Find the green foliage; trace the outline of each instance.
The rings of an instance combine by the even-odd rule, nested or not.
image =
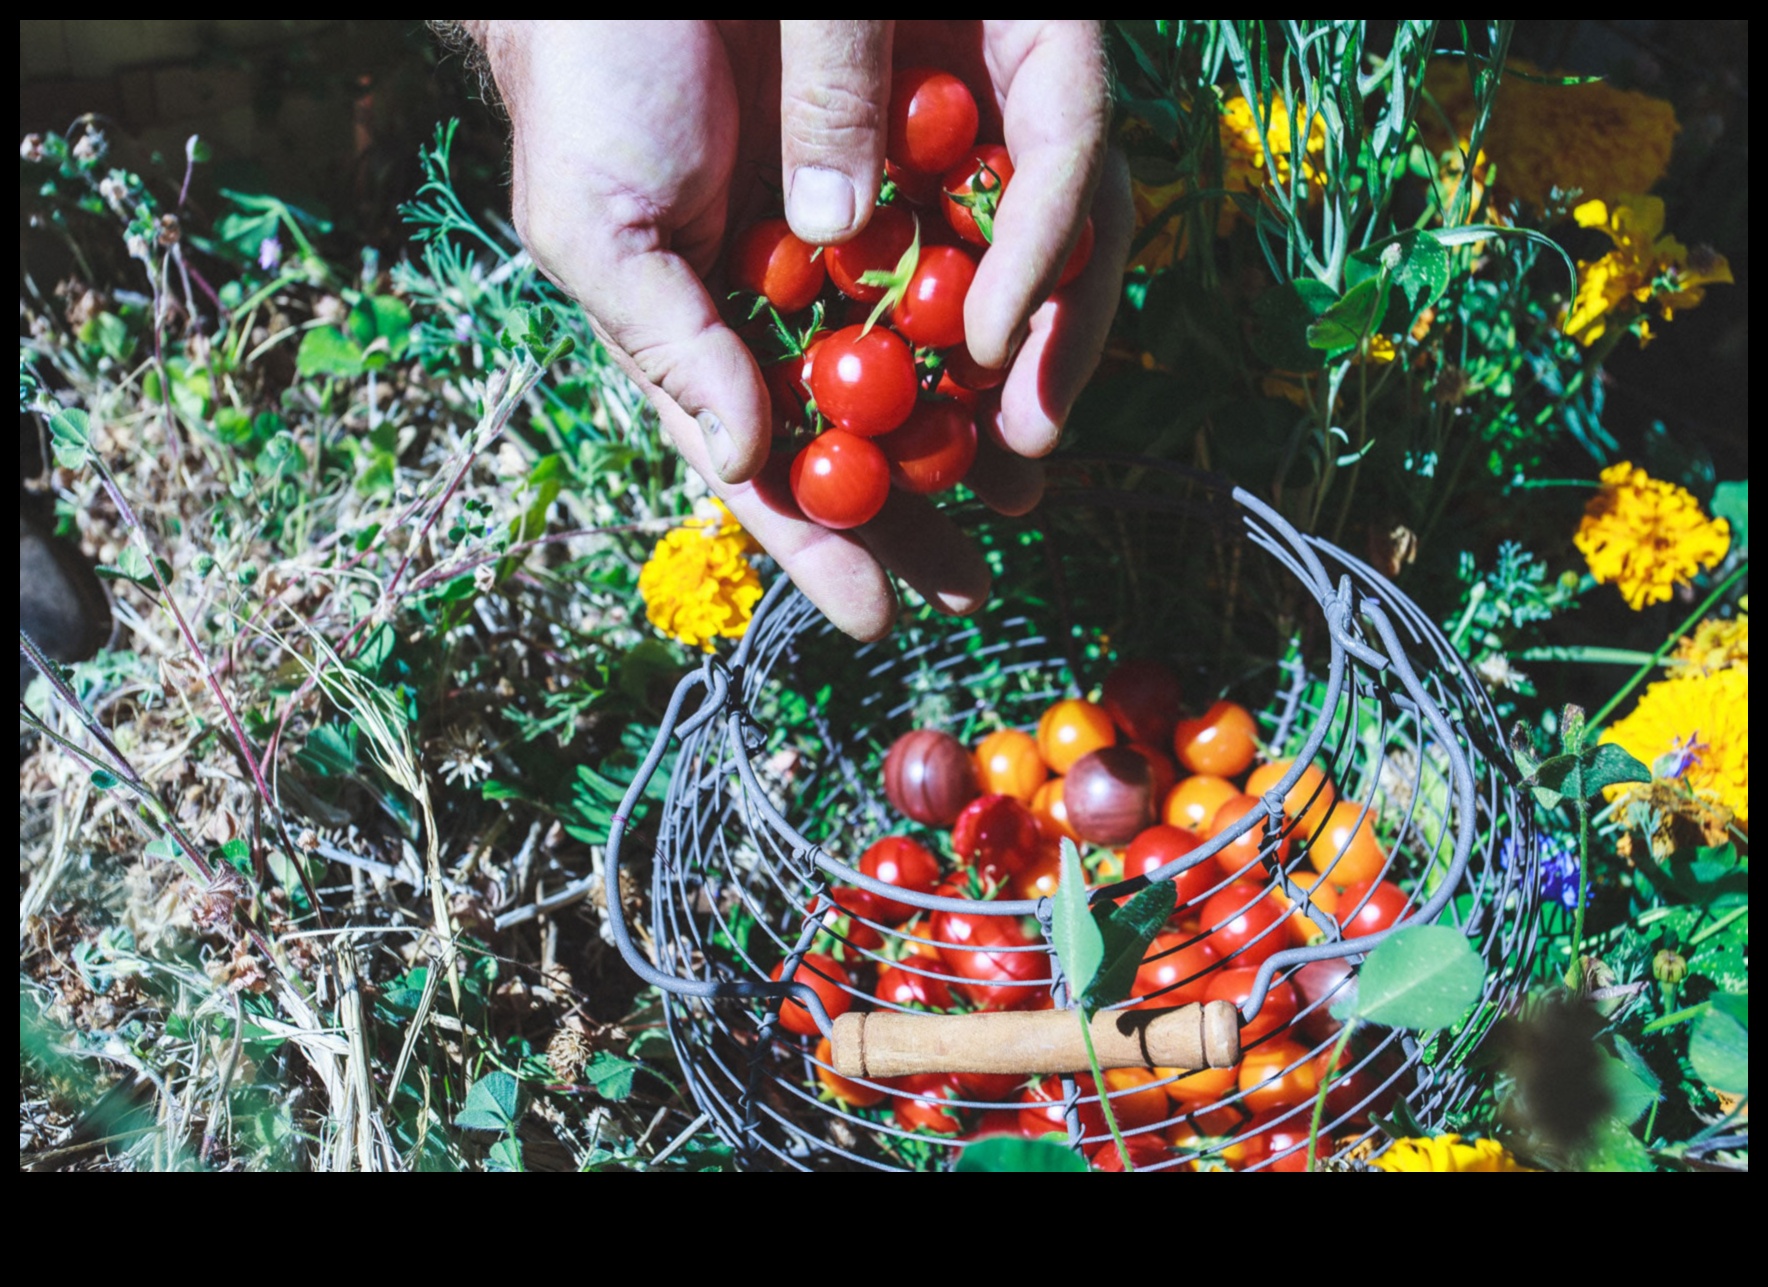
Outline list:
[[[984,1139],[964,1149],[952,1169],[958,1172],[1086,1172],[1087,1163],[1064,1143],[1051,1140],[997,1136]]]
[[[1387,1026],[1424,1030],[1442,1028],[1458,1023],[1478,998],[1485,974],[1484,964],[1462,933],[1450,926],[1424,925],[1398,929],[1380,943],[1359,971],[1357,991],[1333,1007],[1333,1015],[1341,1020],[1358,1019]]]

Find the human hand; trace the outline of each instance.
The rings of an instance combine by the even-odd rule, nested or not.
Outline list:
[[[583,304],[599,336],[657,406],[665,433],[786,572],[840,629],[863,639],[885,634],[895,617],[890,571],[947,612],[968,613],[986,601],[989,577],[979,551],[924,499],[894,491],[878,517],[851,532],[832,531],[776,508],[751,481],[766,463],[772,423],[768,392],[746,345],[722,320],[708,286],[730,233],[764,215],[782,175],[788,220],[803,239],[829,245],[855,235],[871,215],[883,167],[891,61],[948,68],[977,90],[984,137],[1004,137],[1016,167],[965,306],[968,345],[978,362],[1010,372],[980,425],[982,443],[968,483],[997,510],[1024,513],[1042,494],[1041,456],[1054,449],[1063,419],[1096,363],[1116,304],[1131,228],[1126,169],[1104,146],[1110,110],[1099,32],[1089,23],[734,23],[491,23],[475,26],[512,120],[514,223],[540,268]],[[1086,272],[1052,295],[1052,287],[1090,212],[1096,247]]]

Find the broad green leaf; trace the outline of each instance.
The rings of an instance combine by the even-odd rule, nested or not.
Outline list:
[[[491,1172],[500,1173],[522,1173],[525,1169],[521,1140],[513,1136],[507,1136],[494,1143],[488,1152],[486,1160],[486,1169]]]
[[[321,724],[311,729],[302,748],[296,755],[296,760],[311,771],[327,776],[341,777],[355,774],[358,765],[357,750],[359,732],[353,722]]]
[[[353,668],[364,675],[373,676],[378,674],[392,656],[397,643],[397,633],[390,624],[382,624],[370,632],[352,663]]]
[[[1747,1095],[1749,1070],[1748,995],[1720,993],[1712,997],[1709,1010],[1697,1020],[1689,1042],[1689,1058],[1695,1072],[1708,1087],[1734,1095]]]
[[[469,1129],[506,1130],[516,1122],[520,1091],[518,1080],[508,1071],[497,1070],[474,1082],[469,1088],[463,1110],[456,1116],[455,1125]]]
[[[159,584],[155,577],[156,569],[160,577],[169,584],[172,574],[171,566],[163,559],[149,560],[146,554],[136,544],[130,544],[121,549],[116,567],[100,566],[94,570],[102,578],[117,580],[127,580],[152,593],[159,592]]]
[[[1338,295],[1328,286],[1312,278],[1302,278],[1266,291],[1255,301],[1252,343],[1256,356],[1269,366],[1283,371],[1306,372],[1319,369],[1325,361],[1325,354],[1308,342],[1308,328],[1338,302]]]
[[[1391,283],[1401,291],[1414,316],[1436,301],[1447,288],[1451,278],[1451,257],[1436,233],[1425,230],[1414,230],[1397,234],[1354,253],[1346,263],[1345,279],[1348,286],[1378,277],[1385,266]]]
[[[1060,850],[1061,871],[1058,886],[1052,901],[1052,940],[1072,997],[1081,997],[1091,985],[1103,960],[1104,946],[1099,928],[1088,907],[1084,873],[1077,848],[1071,840],[1063,839]]]
[[[1726,520],[1731,530],[1731,549],[1747,554],[1748,549],[1748,506],[1749,484],[1746,480],[1717,483],[1712,497],[1711,508],[1714,516]]]
[[[1049,1139],[1029,1139],[1000,1135],[983,1139],[963,1150],[953,1169],[958,1172],[1085,1172],[1088,1168],[1086,1162],[1066,1145]]]
[[[1649,768],[1616,743],[1604,743],[1581,752],[1580,758],[1584,761],[1583,788],[1586,798],[1595,796],[1608,787],[1628,783],[1647,783],[1652,780]]]
[[[90,424],[88,413],[78,409],[67,409],[53,414],[49,421],[56,460],[61,467],[76,470],[84,468],[89,450]]]
[[[1658,1100],[1657,1089],[1643,1080],[1627,1063],[1604,1052],[1601,1056],[1600,1077],[1608,1089],[1613,1101],[1612,1111],[1615,1118],[1627,1126],[1635,1122]]]
[[[302,376],[324,375],[351,378],[360,374],[365,368],[363,351],[335,325],[310,329],[303,337],[296,356],[297,373]]]
[[[1362,282],[1352,287],[1306,330],[1306,341],[1311,348],[1325,351],[1329,356],[1355,348],[1380,328],[1386,310],[1387,298],[1384,281],[1378,278]]]
[[[1650,1172],[1655,1170],[1648,1148],[1618,1118],[1610,1117],[1597,1127],[1591,1149],[1579,1159],[1579,1169],[1591,1172]]]
[[[411,331],[411,314],[404,302],[392,296],[372,296],[359,299],[345,319],[344,332],[360,351],[363,368],[377,370],[401,358],[409,347]]]
[[[246,837],[240,836],[229,840],[211,851],[210,858],[212,862],[224,862],[245,875],[251,876],[252,872],[250,845]]]
[[[642,1065],[615,1055],[607,1051],[598,1051],[584,1070],[583,1076],[602,1098],[615,1102],[623,1101],[631,1095],[635,1074],[642,1069]]]
[[[1102,943],[1102,962],[1092,982],[1083,995],[1083,1005],[1088,1015],[1128,997],[1134,989],[1134,981],[1149,944],[1171,915],[1176,905],[1176,888],[1171,881],[1162,881],[1141,890],[1121,907],[1093,909],[1093,916],[1099,927]]]
[[[1446,1027],[1460,1019],[1479,997],[1484,977],[1484,964],[1462,933],[1450,926],[1426,925],[1398,930],[1376,947],[1360,971],[1354,1011],[1349,1016],[1388,1026],[1424,1030]]]

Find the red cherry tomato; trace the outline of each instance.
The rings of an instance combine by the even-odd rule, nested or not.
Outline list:
[[[828,529],[843,530],[861,525],[876,516],[888,496],[890,473],[885,455],[873,441],[833,428],[809,442],[793,461],[790,478],[792,493],[803,514]]]
[[[861,857],[860,870],[866,876],[903,889],[924,894],[933,892],[941,876],[939,860],[923,846],[906,837],[890,836],[874,842]],[[915,915],[919,909],[902,902],[880,899],[879,919],[887,923],[899,924]]]
[[[1064,1093],[1060,1077],[1047,1076],[1027,1087],[1020,1095],[1022,1128],[1027,1135],[1038,1136],[1054,1132],[1067,1138],[1068,1126],[1063,1107]],[[1097,1095],[1096,1086],[1090,1074],[1082,1073],[1075,1077],[1083,1101],[1078,1106],[1078,1116],[1083,1137],[1106,1136],[1108,1131],[1102,1109],[1097,1101],[1085,1102],[1086,1097]],[[1085,1146],[1095,1149],[1099,1142],[1095,1137]]]
[[[1311,836],[1308,848],[1309,862],[1333,883],[1341,887],[1366,881],[1378,880],[1386,869],[1387,855],[1374,836],[1375,813],[1372,809],[1365,815],[1359,802],[1342,800],[1332,806],[1325,820]]]
[[[958,77],[935,68],[911,67],[893,72],[886,149],[887,160],[906,170],[925,175],[939,175],[961,160],[974,143],[980,119],[974,95]]]
[[[1292,1041],[1278,1039],[1267,1042],[1246,1052],[1241,1061],[1238,1086],[1246,1107],[1255,1114],[1290,1108],[1308,1102],[1317,1093],[1318,1081],[1313,1061],[1306,1048]]]
[[[1007,373],[1005,368],[990,368],[979,365],[965,346],[955,347],[945,354],[945,372],[954,383],[967,390],[982,391],[995,388],[1004,383]]]
[[[792,234],[785,218],[764,219],[746,230],[737,239],[731,258],[733,280],[742,288],[765,296],[773,307],[782,313],[793,313],[809,306],[821,290],[825,277],[825,269],[816,247],[802,241]]]
[[[1092,751],[1115,744],[1115,728],[1109,715],[1099,706],[1081,699],[1065,699],[1052,704],[1038,721],[1037,740],[1040,753],[1054,773],[1065,773],[1080,759]]]
[[[1345,888],[1339,898],[1338,905],[1342,932],[1347,939],[1380,932],[1392,927],[1410,910],[1410,900],[1404,891],[1388,881],[1364,880]]]
[[[957,991],[979,1008],[1001,1010],[1034,1008],[1047,994],[1049,974],[1046,954],[1041,950],[1015,951],[1011,948],[1042,948],[1042,938],[1027,930],[1020,918],[991,914],[987,902],[978,902],[976,911],[937,911],[931,914],[931,933],[949,973],[966,981],[955,985]],[[948,884],[937,891],[947,896],[961,897],[959,888]]]
[[[843,967],[830,957],[817,953],[805,953],[790,981],[810,986],[822,1002],[831,1020],[851,1008],[853,998],[851,980]],[[788,1031],[804,1036],[819,1036],[820,1031],[810,1009],[796,999],[788,998],[780,1006],[780,1023]],[[779,983],[785,962],[781,960],[769,977]]]
[[[901,1093],[893,1100],[892,1111],[897,1125],[907,1130],[936,1135],[958,1135],[964,1130],[964,1124],[960,1110],[948,1106],[948,1101],[962,1099],[962,1095],[954,1079],[944,1074],[913,1074],[896,1080]]]
[[[1058,845],[1046,835],[1038,856],[1010,878],[1013,897],[1034,900],[1041,897],[1053,897],[1060,880],[1060,855]],[[1040,830],[1044,824],[1040,817]]]
[[[858,952],[879,950],[883,945],[882,935],[866,921],[885,922],[883,900],[869,891],[854,887],[842,887],[829,890],[829,897],[835,905],[824,910],[821,919],[832,950],[851,949]]]
[[[996,144],[987,144],[974,148],[968,156],[946,171],[943,179],[944,209],[948,224],[963,239],[977,246],[988,246],[992,239],[982,233],[973,209],[952,198],[957,197],[980,197],[986,213],[992,217],[994,207],[1012,178],[1014,167],[1006,148]]]
[[[1279,923],[1286,913],[1284,909],[1267,897],[1265,887],[1255,881],[1236,881],[1210,898],[1204,905],[1200,916],[1201,926],[1207,941],[1224,960],[1237,967],[1256,966],[1289,946],[1287,933]]]
[[[858,325],[840,328],[820,343],[810,376],[810,387],[819,411],[839,428],[866,437],[885,433],[901,425],[915,407],[918,385],[913,355],[904,340],[881,325],[868,332]]]
[[[1203,1001],[1206,996],[1209,975],[1216,967],[1220,956],[1208,942],[1192,942],[1189,935],[1171,931],[1159,934],[1151,941],[1136,975],[1131,995],[1138,999],[1131,1008],[1162,1009]]]
[[[1404,1079],[1396,1076],[1402,1066],[1395,1044],[1389,1044],[1371,1055],[1361,1058],[1352,1047],[1340,1052],[1337,1071],[1328,1087],[1325,1120],[1336,1127],[1364,1123],[1373,1115],[1388,1115],[1405,1087]],[[1324,1082],[1331,1059],[1331,1051],[1327,1050],[1315,1057],[1314,1068],[1317,1078]]]
[[[906,169],[887,159],[885,163],[885,177],[895,185],[901,199],[917,207],[928,208],[942,203],[941,178],[937,175],[924,175]],[[938,219],[941,229],[945,228],[944,219]]]
[[[1017,1095],[1028,1079],[1022,1074],[959,1072],[952,1076],[965,1098],[975,1100],[1002,1101]]]
[[[886,967],[880,974],[873,994],[882,1002],[895,1007],[943,1012],[953,1008],[954,1002],[948,987],[944,980],[903,964]]]
[[[1258,1012],[1251,1021],[1243,1022],[1240,1031],[1240,1043],[1244,1049],[1292,1023],[1299,1008],[1299,997],[1293,985],[1282,979],[1273,982]],[[1213,975],[1206,990],[1206,1000],[1226,1000],[1240,1009],[1250,997],[1257,973],[1254,967],[1238,967],[1220,971]]]
[[[1203,839],[1187,828],[1159,824],[1146,829],[1133,839],[1125,852],[1122,878],[1127,879],[1149,874],[1157,868],[1176,860],[1202,845]],[[1179,908],[1199,899],[1222,880],[1221,871],[1215,858],[1209,857],[1172,877]]]
[[[1020,729],[1008,728],[988,734],[977,744],[974,754],[979,782],[985,792],[1011,795],[1029,805],[1048,776],[1048,771],[1038,753],[1035,738]]]
[[[1290,837],[1280,831],[1274,849],[1267,852],[1266,819],[1262,818],[1217,852],[1217,860],[1224,872],[1233,876],[1253,876],[1269,871],[1271,863],[1280,866],[1287,862],[1291,846]],[[1219,806],[1209,825],[1208,832],[1210,839],[1222,834],[1253,810],[1261,810],[1261,801],[1251,795],[1237,794]]]
[[[874,304],[884,296],[887,287],[860,282],[863,273],[875,271],[891,272],[914,240],[915,217],[898,206],[881,206],[873,210],[870,220],[862,231],[845,243],[826,247],[823,256],[829,278],[844,295],[863,303]]]
[[[1294,1114],[1279,1121],[1272,1117],[1255,1120],[1247,1128],[1260,1132],[1252,1138],[1256,1149],[1246,1165],[1266,1172],[1285,1173],[1306,1173],[1310,1119],[1308,1114]],[[1319,1156],[1329,1156],[1333,1150],[1332,1141],[1323,1132],[1318,1144]]]
[[[956,246],[922,247],[917,265],[892,313],[892,323],[901,334],[917,347],[949,348],[964,343],[964,303],[977,269],[976,259],[967,249]]]
[[[868,1108],[880,1103],[889,1096],[886,1091],[875,1086],[854,1081],[842,1076],[833,1069],[832,1045],[829,1038],[821,1037],[816,1048],[814,1069],[817,1080],[837,1103],[849,1108]]]
[[[962,480],[975,460],[978,439],[972,413],[958,401],[922,398],[902,426],[875,439],[888,463],[891,481],[901,490],[924,495],[948,490]]]
[[[1226,801],[1239,793],[1233,784],[1226,779],[1212,774],[1197,774],[1180,780],[1167,796],[1162,807],[1162,819],[1166,824],[1181,826],[1199,833],[1205,832],[1217,809]]]
[[[1177,1156],[1158,1131],[1126,1136],[1125,1140],[1131,1163],[1136,1171],[1152,1169],[1162,1163],[1173,1161]],[[1115,1140],[1107,1140],[1091,1159],[1092,1170],[1109,1173],[1121,1173],[1126,1170]]]
[[[974,866],[987,877],[1000,878],[1022,870],[1040,855],[1041,836],[1036,819],[1027,806],[1008,794],[991,794],[975,799],[962,810],[952,828],[953,855],[959,866]]]
[[[1094,246],[1095,232],[1092,219],[1089,217],[1084,225],[1076,244],[1065,263],[1057,282],[1057,288],[1067,285],[1080,275],[1090,261]]]
[[[1218,700],[1201,717],[1180,720],[1175,727],[1174,738],[1175,755],[1182,766],[1194,773],[1207,773],[1226,778],[1235,777],[1250,767],[1258,752],[1257,725],[1251,713],[1237,703]]]

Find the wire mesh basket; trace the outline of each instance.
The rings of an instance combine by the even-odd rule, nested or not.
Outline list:
[[[1069,468],[1029,520],[978,517],[972,529],[997,564],[997,602],[962,622],[925,614],[876,644],[854,646],[781,577],[728,662],[714,656],[683,680],[611,830],[607,879],[617,877],[628,820],[651,779],[674,753],[650,865],[649,958],[636,947],[616,899],[608,900],[613,932],[629,965],[665,993],[668,1030],[695,1098],[746,1169],[937,1169],[990,1130],[1065,1129],[1073,1146],[1092,1154],[1108,1139],[1097,1103],[1102,1089],[1129,1137],[1162,1141],[1137,1168],[1299,1169],[1314,1097],[1262,1095],[1263,1086],[1316,1084],[1339,1025],[1328,1013],[1375,942],[1401,926],[1434,922],[1459,927],[1487,963],[1484,1001],[1462,1029],[1427,1035],[1374,1029],[1340,1056],[1320,1136],[1320,1154],[1369,1156],[1388,1141],[1376,1118],[1440,1129],[1482,1092],[1467,1056],[1521,990],[1533,944],[1538,860],[1529,812],[1507,778],[1500,726],[1477,678],[1421,610],[1363,562],[1294,528],[1252,495],[1183,469],[1098,458]],[[1186,898],[1150,951],[1151,982],[1093,1029],[1134,1048],[1099,1088],[1072,1054],[1037,1045],[1076,1030],[1049,936],[1051,900],[1005,894],[984,902],[898,889],[860,871],[860,855],[882,836],[940,839],[890,806],[880,768],[892,742],[912,729],[944,728],[968,746],[989,729],[1033,726],[1052,701],[1083,694],[1109,670],[1113,653],[1161,658],[1185,675],[1188,692],[1227,693],[1261,714],[1262,745],[1293,763],[1234,824],[1182,857],[1126,883],[1100,876],[1095,903],[1216,863],[1222,879]],[[1315,901],[1351,848],[1404,898],[1373,935],[1346,932],[1362,907]],[[1223,1001],[1197,1006],[1204,973],[1251,965],[1222,1035]],[[953,924],[995,926],[984,952],[943,937]],[[1204,960],[1185,953],[1234,923],[1234,951]],[[997,1056],[985,1069],[949,1067],[951,1043]],[[842,895],[855,888],[895,901],[906,922]],[[1201,907],[1230,887],[1234,904],[1201,925]],[[908,1031],[907,1052],[858,1045]],[[1140,1021],[1165,1023],[1161,1057]],[[1342,826],[1317,825],[1335,799]],[[960,1018],[922,1011],[979,1009]]]

